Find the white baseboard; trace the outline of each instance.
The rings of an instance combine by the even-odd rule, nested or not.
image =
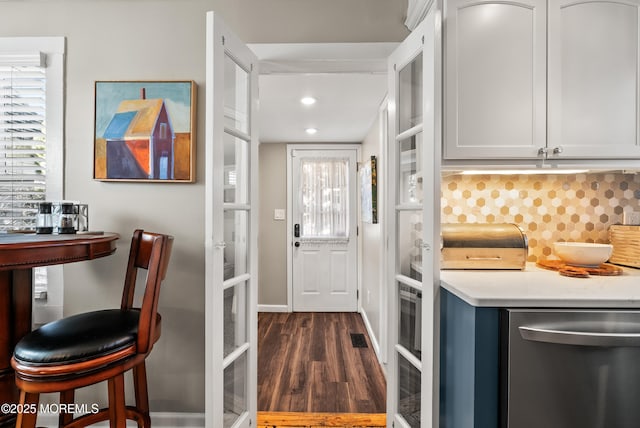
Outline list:
[[[263,305],[259,304],[258,307],[258,312],[289,312],[289,309],[287,305]]]
[[[171,412],[151,412],[151,425],[155,427],[172,428],[199,428],[204,427],[204,413],[193,413]]]
[[[152,427],[175,428],[201,428],[205,426],[205,413],[162,412],[151,412]]]
[[[152,412],[150,413],[153,428],[203,428],[205,425],[205,413],[161,412]],[[38,416],[37,427],[58,428],[58,416],[55,414],[42,414]],[[97,427],[109,427],[108,420],[95,425]],[[135,423],[131,421],[127,421],[127,427],[138,427]]]
[[[382,362],[380,350],[380,346],[377,337],[375,336],[365,310],[361,309],[360,313],[361,313],[362,318],[366,328],[373,347],[379,362],[380,362],[382,366]]]

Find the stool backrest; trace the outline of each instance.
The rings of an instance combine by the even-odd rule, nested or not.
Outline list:
[[[139,268],[147,271],[146,280],[140,310],[140,316],[138,328],[137,353],[148,353],[152,345],[156,327],[157,309],[161,283],[165,278],[173,244],[173,236],[148,232],[139,229],[134,231],[131,243],[122,299],[121,310],[128,310],[134,308],[134,297]]]

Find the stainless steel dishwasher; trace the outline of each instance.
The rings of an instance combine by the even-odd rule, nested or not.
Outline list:
[[[640,426],[640,311],[606,310],[538,310],[506,310],[502,312],[501,389],[501,428],[631,428]]]

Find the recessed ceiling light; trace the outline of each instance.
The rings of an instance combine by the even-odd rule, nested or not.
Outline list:
[[[305,97],[301,98],[300,102],[304,105],[310,106],[311,105],[315,104],[317,100],[315,98],[307,96],[308,97]]]
[[[306,130],[305,128],[305,132],[310,135],[316,134],[318,130],[315,128],[307,128]]]

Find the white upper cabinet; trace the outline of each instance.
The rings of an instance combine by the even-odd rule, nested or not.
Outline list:
[[[445,2],[445,113],[444,158],[449,159],[469,159],[488,158],[493,159],[538,157],[540,150],[546,147],[546,38],[547,34],[546,15],[546,0],[495,1],[461,0],[450,0]]]
[[[470,0],[450,0],[445,2],[445,113],[444,158],[448,160],[467,159],[640,159],[640,0],[548,0],[492,1]]]
[[[639,14],[640,0],[593,1],[553,0],[549,2],[549,28],[548,67],[549,157],[586,158],[640,158],[639,123],[639,57],[640,53],[639,32]]]

